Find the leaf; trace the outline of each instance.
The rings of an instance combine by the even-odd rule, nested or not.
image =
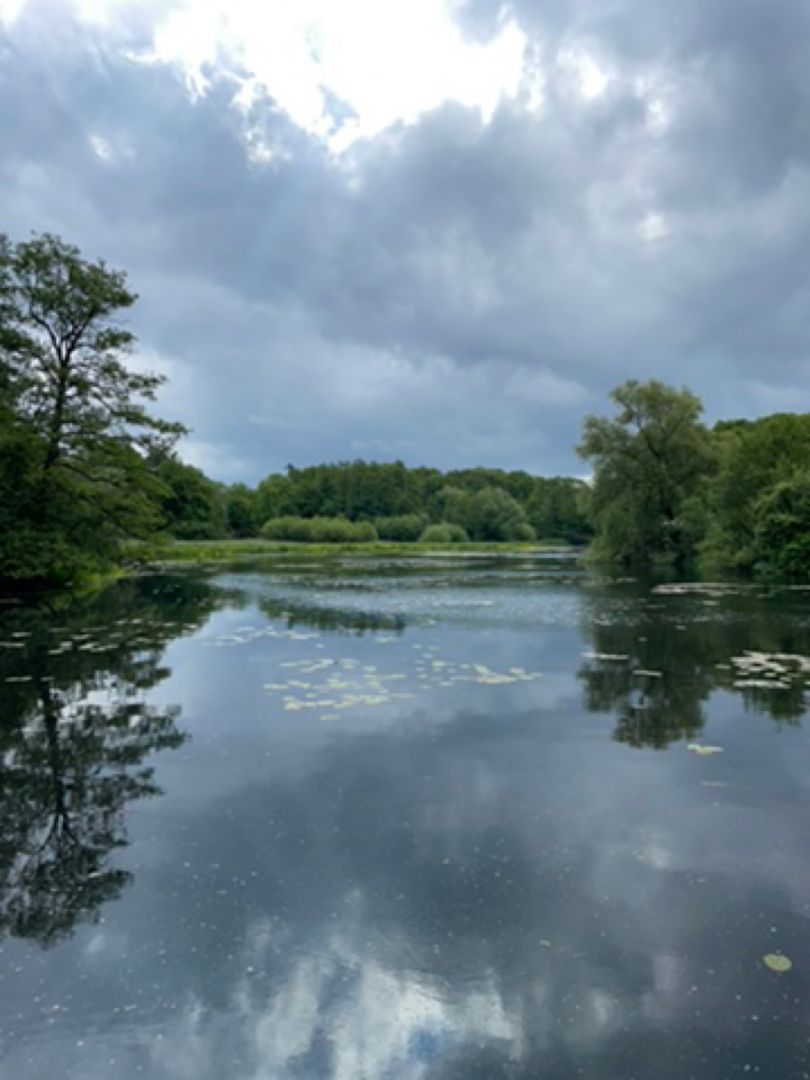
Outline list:
[[[772,971],[780,974],[790,971],[793,965],[791,960],[787,956],[777,953],[770,953],[763,956],[762,961],[767,968]]]

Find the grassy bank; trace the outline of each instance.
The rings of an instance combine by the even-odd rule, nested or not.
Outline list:
[[[148,565],[182,563],[231,562],[246,558],[270,557],[294,555],[315,559],[324,559],[348,556],[375,557],[417,557],[435,555],[489,556],[504,554],[521,554],[528,555],[553,551],[571,552],[575,549],[563,543],[543,542],[521,543],[488,543],[478,542],[447,544],[433,544],[413,542],[334,543],[278,542],[252,539],[246,540],[202,541],[172,541],[146,547],[132,546],[127,555],[133,561]]]

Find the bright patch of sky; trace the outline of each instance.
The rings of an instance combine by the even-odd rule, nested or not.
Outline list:
[[[13,23],[19,15],[27,0],[0,0],[0,25]]]
[[[397,122],[414,123],[420,115],[449,99],[480,110],[487,121],[503,96],[516,96],[522,84],[525,37],[513,21],[505,21],[498,34],[486,44],[466,40],[453,16],[453,5],[445,0],[340,0],[298,0],[293,4],[280,0],[257,5],[253,0],[188,0],[157,23],[148,59],[176,66],[182,72],[193,95],[204,95],[212,73],[226,69],[244,80],[237,100],[248,105],[258,91],[266,91],[298,127],[327,141],[333,151],[341,151],[358,139],[372,137]],[[337,117],[331,104],[338,99],[341,115]]]
[[[610,77],[607,71],[602,68],[594,57],[585,49],[579,47],[563,49],[558,59],[562,65],[573,73],[577,80],[579,90],[583,98],[590,101],[602,96],[610,83]]]
[[[639,225],[638,230],[640,237],[644,240],[651,243],[665,238],[669,234],[669,230],[666,220],[662,214],[654,212],[650,212],[644,218]]]

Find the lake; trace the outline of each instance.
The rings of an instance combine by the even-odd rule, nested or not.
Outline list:
[[[810,590],[597,578],[564,557],[289,560],[228,570],[167,572],[128,579],[76,607],[0,609],[0,1075],[13,1079],[318,1080],[565,1078],[628,1080],[810,1077],[810,743],[805,725],[810,687]]]

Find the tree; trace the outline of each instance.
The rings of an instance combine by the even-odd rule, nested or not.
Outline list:
[[[591,511],[596,533],[595,556],[624,563],[681,562],[694,554],[696,521],[700,519],[692,502],[712,468],[713,460],[708,432],[698,420],[703,408],[698,398],[685,389],[677,390],[656,381],[641,383],[633,379],[615,389],[610,396],[620,409],[617,417],[610,419],[589,416],[585,419],[582,439],[577,449],[580,455],[592,464],[594,472]]]
[[[292,480],[283,474],[271,474],[259,483],[256,493],[258,505],[258,515],[260,524],[264,524],[269,518],[298,516],[301,512]]]
[[[796,471],[790,478],[777,483],[761,497],[755,508],[755,524],[754,559],[758,570],[773,576],[798,579],[805,578],[810,570],[810,469]]]
[[[174,454],[160,455],[159,461],[153,454],[152,467],[155,476],[164,484],[165,493],[159,502],[169,532],[177,539],[192,540],[217,539],[225,537],[227,532],[226,521],[225,497],[219,486],[200,470],[184,463]]]
[[[227,527],[234,536],[242,538],[257,536],[261,522],[259,516],[259,505],[257,495],[244,484],[235,484],[229,488],[226,495],[225,510]]]
[[[711,524],[701,548],[702,562],[709,570],[736,569],[750,571],[756,563],[771,562],[770,555],[763,549],[764,535],[775,536],[770,529],[763,530],[763,515],[771,512],[762,508],[763,500],[781,483],[793,480],[797,473],[810,469],[810,414],[775,414],[755,421],[731,421],[717,424],[713,433],[719,460],[719,468],[711,488]]]
[[[445,522],[465,527],[468,517],[469,505],[471,497],[466,491],[451,485],[443,485],[431,499],[431,516],[438,522]]]
[[[588,518],[583,508],[583,498],[589,490],[582,480],[560,477],[548,478],[538,477],[533,479],[532,490],[525,504],[527,516],[538,537],[573,543],[581,543],[590,538],[591,530]]]
[[[146,455],[159,449],[165,453],[184,429],[149,415],[145,404],[153,400],[163,377],[138,371],[125,363],[135,337],[119,320],[119,313],[132,305],[137,297],[127,288],[125,273],[108,268],[103,261],[86,262],[75,247],[48,233],[15,245],[2,238],[0,253],[0,383],[11,430],[2,447],[3,459],[24,441],[26,466],[15,503],[16,526],[0,548],[0,577],[70,578],[89,563],[102,564],[110,559],[121,536],[142,535],[156,524],[155,495],[160,489],[146,467]]]
[[[485,541],[529,541],[534,539],[534,531],[528,522],[522,506],[504,490],[498,487],[486,487],[475,493],[469,501],[465,525],[468,533],[473,539]]]

